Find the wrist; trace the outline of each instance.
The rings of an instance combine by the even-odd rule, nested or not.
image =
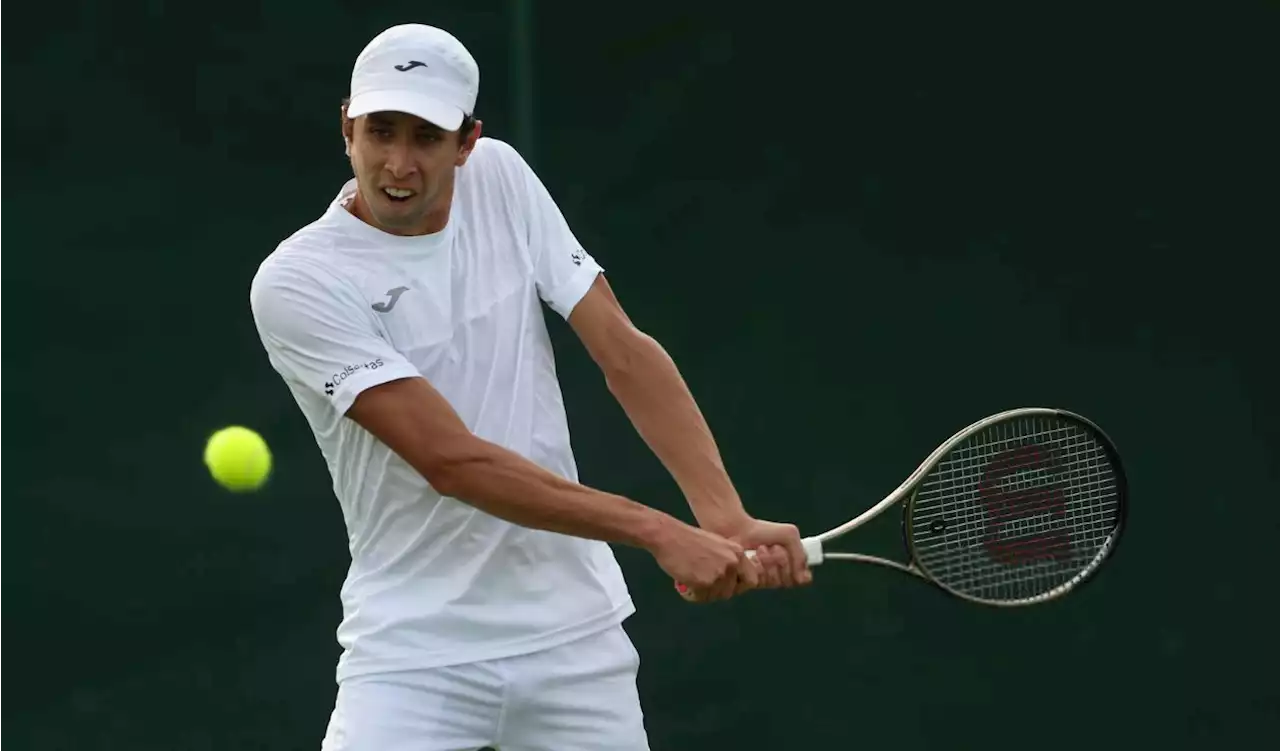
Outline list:
[[[700,527],[725,537],[725,531],[739,528],[751,521],[736,490],[725,478],[723,482],[718,482],[708,487],[685,487],[688,504]]]
[[[740,507],[736,509],[709,510],[701,513],[695,511],[695,515],[701,528],[724,537],[732,537],[745,529],[754,519]]]
[[[670,536],[675,527],[682,524],[679,520],[663,512],[651,508],[645,507],[644,513],[636,522],[631,531],[632,539],[631,544],[652,553],[656,552]]]

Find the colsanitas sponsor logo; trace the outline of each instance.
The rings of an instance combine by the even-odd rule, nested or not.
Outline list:
[[[324,384],[324,394],[332,396],[339,385],[349,377],[363,370],[375,370],[383,366],[384,362],[382,358],[378,358],[369,362],[344,366],[341,371],[336,372]]]

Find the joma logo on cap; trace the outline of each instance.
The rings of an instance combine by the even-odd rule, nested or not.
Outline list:
[[[423,62],[415,60],[412,60],[405,64],[398,64],[394,66],[397,71],[406,72],[417,67],[429,67]]]

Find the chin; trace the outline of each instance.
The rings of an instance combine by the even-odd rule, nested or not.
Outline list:
[[[379,198],[377,206],[379,215],[404,221],[411,221],[421,218],[424,212],[418,200],[413,200],[402,203],[398,203],[385,198]]]

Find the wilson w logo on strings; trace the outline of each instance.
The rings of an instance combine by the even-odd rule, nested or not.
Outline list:
[[[1039,559],[1058,559],[1070,557],[1072,544],[1066,526],[1066,486],[1063,476],[1065,468],[1057,452],[1039,444],[1029,444],[1007,450],[996,455],[983,471],[978,492],[986,513],[982,544],[991,558],[1008,566]]]

